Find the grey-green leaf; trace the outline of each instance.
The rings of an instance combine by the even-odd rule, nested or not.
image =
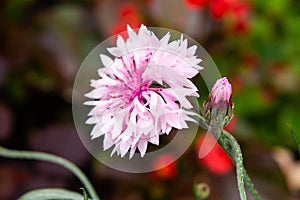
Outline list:
[[[50,189],[39,189],[28,192],[21,196],[18,200],[83,200],[84,198],[81,194],[63,189],[48,188]]]

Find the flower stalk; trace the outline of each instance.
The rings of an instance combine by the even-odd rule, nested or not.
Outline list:
[[[248,188],[251,194],[255,200],[261,200],[261,198],[254,185],[245,168],[244,169],[242,152],[240,146],[234,137],[228,132],[224,130],[223,130],[219,139],[218,142],[222,147],[228,154],[236,165],[237,176],[239,192],[240,194],[241,200],[246,200],[245,183]]]

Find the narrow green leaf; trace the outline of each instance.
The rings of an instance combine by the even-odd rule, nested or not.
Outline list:
[[[88,195],[86,191],[83,187],[79,188],[82,190],[83,194],[84,200],[88,200]]]
[[[42,189],[34,190],[24,194],[17,200],[84,200],[82,199],[86,200],[81,194],[63,189],[49,188],[45,189]]]
[[[0,156],[7,158],[17,159],[21,159],[36,160],[45,161],[57,164],[66,168],[72,172],[82,183],[89,193],[92,199],[95,200],[100,200],[94,188],[86,176],[76,165],[69,161],[61,157],[52,154],[40,152],[33,151],[29,151],[15,150],[5,148],[1,146],[0,147]]]
[[[289,128],[292,136],[296,144],[299,154],[300,154],[300,142],[296,135],[289,124],[286,125],[289,127]]]

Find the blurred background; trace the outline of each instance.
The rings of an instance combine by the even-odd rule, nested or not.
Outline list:
[[[209,185],[211,193],[209,200],[233,200],[238,199],[235,171],[229,159],[217,145],[205,159],[197,159],[197,150],[203,139],[201,128],[196,141],[178,161],[159,171],[143,174],[129,174],[116,171],[105,166],[92,158],[83,146],[77,134],[73,123],[71,98],[74,79],[81,62],[94,47],[105,39],[126,29],[126,24],[130,24],[133,28],[137,28],[142,24],[173,29],[185,33],[199,42],[208,52],[214,60],[223,76],[227,76],[233,86],[233,98],[235,105],[235,117],[226,128],[239,140],[244,154],[246,168],[264,199],[277,200],[286,200],[300,199],[300,157],[287,125],[289,123],[300,139],[300,1],[296,0],[154,0],[51,0],[47,1],[29,0],[1,0],[0,8],[0,144],[8,148],[38,150],[53,153],[69,159],[81,168],[91,180],[102,200],[113,200],[168,199],[183,200],[193,199],[192,187],[194,182],[204,182]],[[81,184],[73,175],[63,168],[47,163],[31,161],[19,161],[0,158],[0,199],[5,200],[15,199],[25,192],[33,189],[47,187],[61,187],[80,192]],[[167,154],[157,160],[157,164],[165,162],[170,159]],[[205,97],[207,93],[201,91],[201,96]]]

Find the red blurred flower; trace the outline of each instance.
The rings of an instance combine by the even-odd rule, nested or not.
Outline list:
[[[237,117],[233,116],[229,123],[224,127],[224,131],[225,130],[229,132],[233,131],[236,125],[236,118]]]
[[[156,168],[161,168],[157,170],[152,172],[153,177],[165,180],[168,180],[174,178],[177,174],[177,168],[176,164],[172,155],[170,155],[166,154],[159,157],[154,161],[153,166],[156,170]],[[161,167],[167,164],[167,163],[171,163],[170,164],[162,168],[159,167]]]
[[[211,4],[211,10],[212,16],[216,18],[216,19],[220,19],[227,15],[231,18],[233,29],[238,32],[247,32],[249,28],[248,18],[250,11],[250,5],[248,2],[240,0],[213,0]]]
[[[240,91],[244,88],[245,82],[244,78],[239,74],[236,74],[234,75],[230,78],[233,90],[234,93],[238,93]]]
[[[248,31],[249,27],[248,19],[250,11],[250,5],[246,2],[236,2],[233,6],[232,4],[231,12],[230,12],[232,19],[235,31],[244,33]]]
[[[126,31],[127,24],[129,24],[133,29],[135,28],[139,28],[143,22],[142,17],[141,17],[139,12],[137,6],[130,2],[129,2],[122,5],[117,12],[117,21],[113,26],[111,30],[111,34],[113,35]]]
[[[247,69],[252,70],[256,69],[259,65],[259,57],[257,55],[253,54],[246,54],[243,59],[243,64]]]
[[[213,0],[211,6],[211,12],[214,18],[215,17],[217,19],[221,19],[228,10],[229,10],[230,6],[232,0]]]
[[[184,0],[184,3],[187,8],[192,10],[196,10],[201,8],[205,6],[210,0]]]
[[[196,146],[197,156],[201,147],[206,149],[205,145],[202,146],[205,138],[205,142],[215,144],[212,148],[207,146],[207,148],[211,148],[209,152],[206,156],[202,158],[198,158],[198,160],[199,164],[203,166],[215,174],[221,175],[229,173],[233,167],[232,162],[230,158],[227,154],[222,148],[215,140],[212,134],[201,134],[201,135],[198,140]]]

